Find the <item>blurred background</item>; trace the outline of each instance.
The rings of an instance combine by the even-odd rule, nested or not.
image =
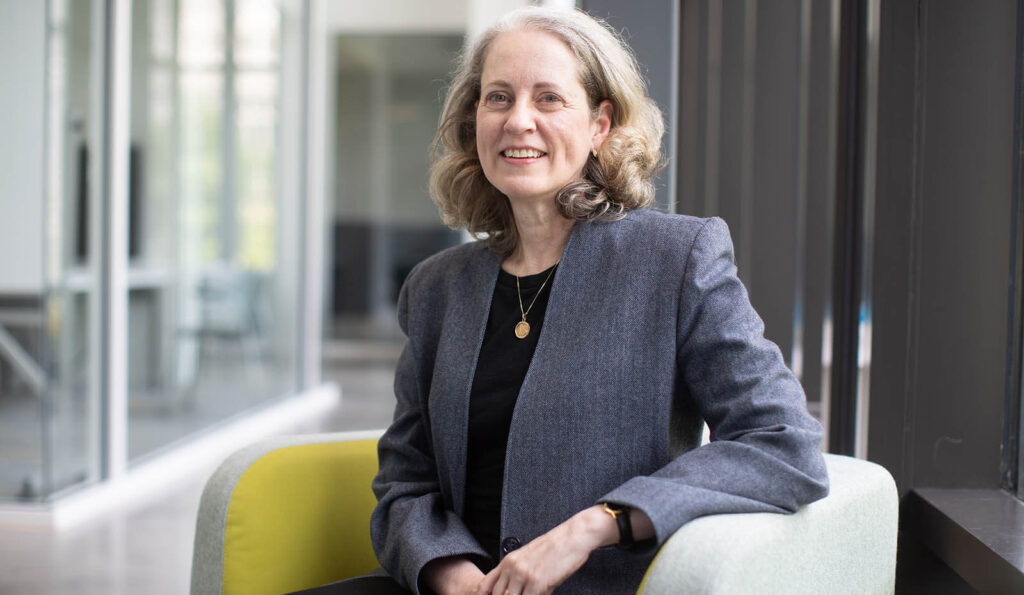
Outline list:
[[[1024,95],[1024,0],[959,3],[870,0],[595,0],[536,2],[512,0],[0,0],[0,425],[0,593],[179,593],[187,591],[195,513],[202,482],[225,455],[264,436],[281,433],[381,429],[392,418],[392,371],[404,341],[395,318],[395,298],[406,275],[419,260],[468,238],[443,226],[426,190],[429,152],[451,68],[467,42],[507,10],[526,4],[578,6],[611,23],[635,49],[668,125],[663,147],[671,162],[658,181],[657,209],[725,219],[732,230],[740,276],[827,432],[826,450],[875,460],[891,470],[904,496],[919,487],[993,490],[1019,508],[1022,304],[1021,113]],[[928,593],[977,591],[979,565],[961,564],[922,532],[907,528],[901,547],[900,585],[907,593],[932,580]]]

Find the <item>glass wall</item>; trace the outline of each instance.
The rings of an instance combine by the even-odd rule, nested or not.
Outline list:
[[[300,330],[304,247],[301,242],[307,183],[301,155],[306,142],[304,100],[306,3],[299,0],[51,0],[46,3],[6,2],[0,26],[0,132],[0,157],[10,171],[0,178],[0,309],[0,501],[47,501],[65,490],[114,477],[132,462],[300,389]],[[127,165],[121,178],[116,162]]]
[[[281,131],[283,36],[300,34],[298,19],[290,19],[287,6],[273,0],[139,0],[133,3],[129,219],[128,330],[129,456],[134,458],[296,388],[296,284],[284,282],[280,263],[294,261],[297,246],[281,242],[282,226],[298,220],[282,216],[282,209],[295,209],[299,202],[282,200],[277,149]]]
[[[0,310],[0,500],[36,500],[70,486],[98,478],[100,461],[97,359],[98,259],[94,257],[99,217],[96,204],[99,165],[94,157],[101,142],[97,93],[101,78],[101,14],[93,1],[54,1],[48,7],[42,3],[8,3],[0,39],[6,80],[0,90],[0,119],[4,131],[0,145],[6,172],[0,191]]]
[[[99,357],[100,273],[99,245],[102,229],[100,200],[102,161],[97,158],[102,143],[103,11],[98,2],[52,1],[49,21],[47,112],[46,213],[41,226],[31,232],[44,234],[45,324],[39,359],[47,373],[43,397],[43,488],[35,496],[51,494],[86,480],[98,480],[101,466]]]

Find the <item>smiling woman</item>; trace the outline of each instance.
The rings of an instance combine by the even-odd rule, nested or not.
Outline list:
[[[446,250],[420,263],[407,277],[398,300],[398,321],[409,340],[395,369],[395,417],[379,443],[379,472],[372,485],[378,500],[370,525],[376,555],[396,587],[419,593],[502,595],[636,592],[653,551],[685,523],[699,516],[727,512],[791,512],[827,493],[827,478],[820,450],[821,426],[808,415],[803,391],[770,341],[736,274],[728,229],[721,220],[667,215],[644,209],[654,197],[652,178],[660,165],[661,115],[647,94],[632,53],[607,26],[582,12],[532,8],[513,12],[484,34],[462,60],[440,120],[431,189],[446,222],[486,237]],[[379,587],[379,577],[334,586],[324,593],[368,593]],[[711,428],[711,444],[699,448],[703,421]]]

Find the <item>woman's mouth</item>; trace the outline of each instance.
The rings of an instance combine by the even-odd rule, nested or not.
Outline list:
[[[521,159],[538,158],[547,154],[537,149],[527,148],[520,149],[505,149],[500,153],[505,157],[516,159]]]

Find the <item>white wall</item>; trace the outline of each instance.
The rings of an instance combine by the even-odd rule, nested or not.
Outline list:
[[[0,74],[0,149],[0,234],[0,293],[40,293],[43,288],[44,145],[45,8],[45,1],[0,0]]]
[[[527,0],[375,0],[371,2],[364,0],[327,0],[327,29],[329,33],[354,32],[366,33],[397,32],[434,32],[467,33],[471,38],[494,22],[504,13],[531,3]],[[543,5],[571,8],[575,5],[574,0],[541,0]]]
[[[506,13],[530,4],[529,0],[468,0],[468,19],[466,25],[466,31],[470,41],[474,40],[477,36],[496,22],[500,17]],[[539,5],[562,9],[571,9],[575,7],[575,0],[540,0]]]
[[[469,3],[477,0],[376,0],[372,1],[360,0],[326,0],[328,34],[344,32],[377,33],[386,32],[463,32],[466,28]]]

